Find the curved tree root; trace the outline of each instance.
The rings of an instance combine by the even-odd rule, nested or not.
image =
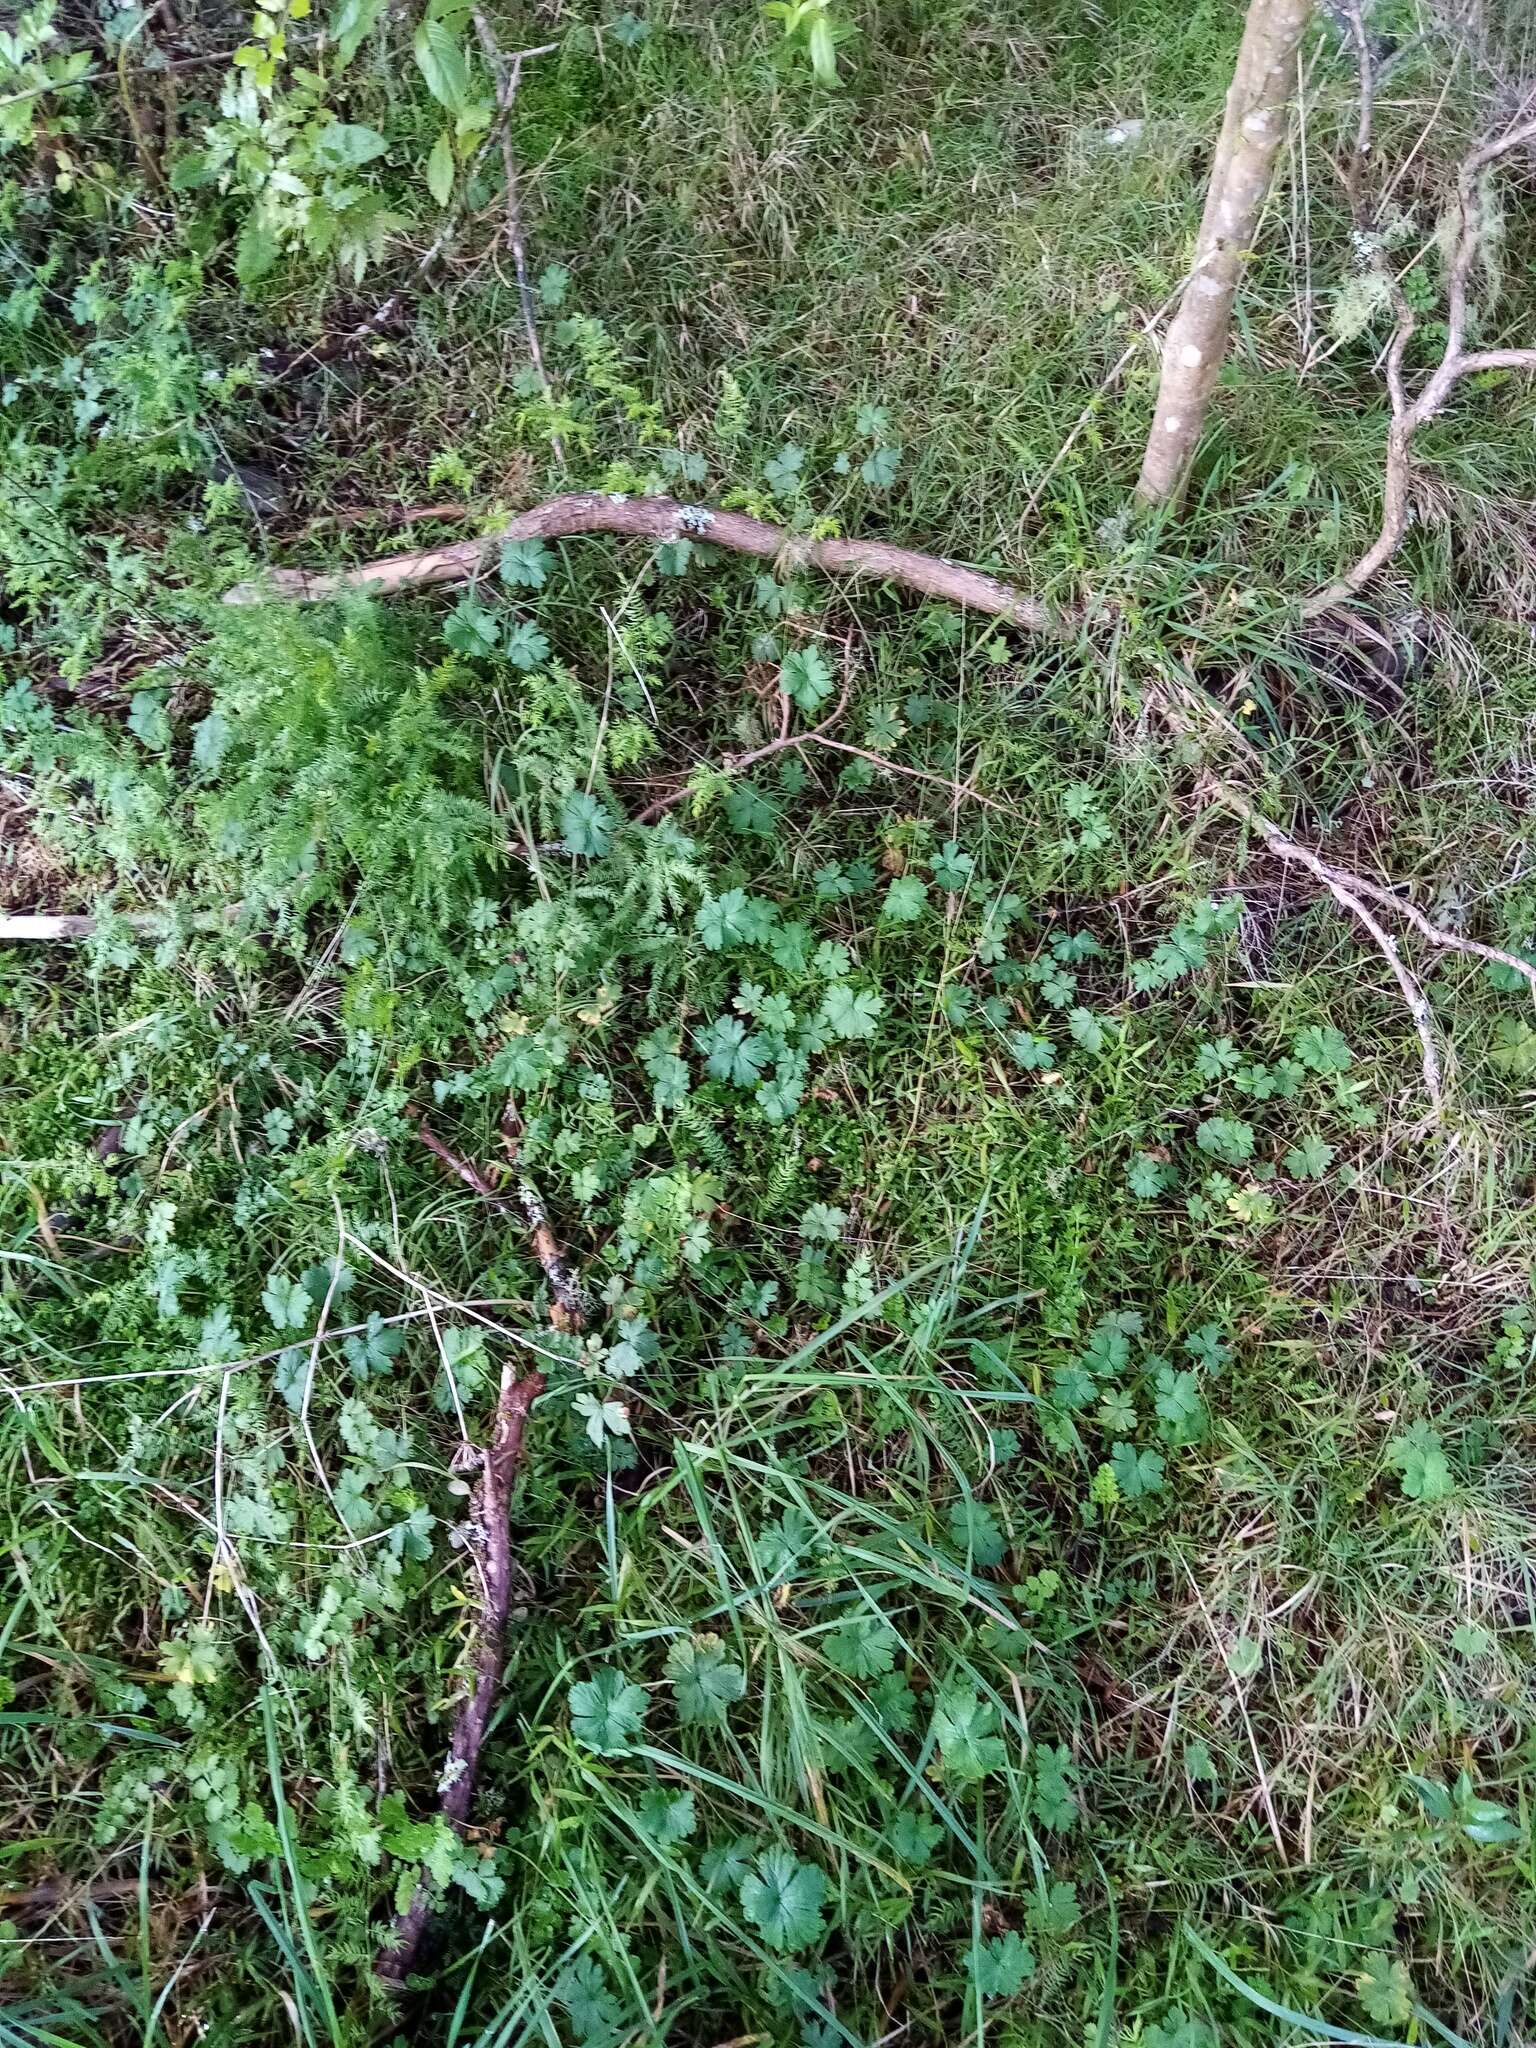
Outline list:
[[[380,558],[352,569],[323,574],[284,568],[228,591],[224,602],[245,605],[277,597],[316,601],[359,589],[384,595],[413,587],[467,582],[485,568],[505,543],[525,539],[562,539],[596,532],[658,541],[694,540],[775,563],[788,570],[809,566],[831,576],[847,575],[882,580],[1007,622],[1030,632],[1058,633],[1062,625],[1045,605],[1010,583],[937,556],[879,541],[829,538],[812,540],[743,513],[682,504],[670,498],[584,492],[562,495],[527,510],[493,532],[451,546]]]

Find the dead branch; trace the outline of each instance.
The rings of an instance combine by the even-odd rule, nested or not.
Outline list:
[[[925,782],[941,788],[955,798],[1010,816],[1021,817],[1027,815],[1017,807],[983,795],[972,786],[934,772],[899,763],[881,754],[838,740],[813,736],[814,744],[865,761],[881,771],[898,777]]]
[[[1038,633],[1060,633],[1062,624],[1045,606],[1010,583],[938,556],[875,540],[831,539],[810,540],[740,512],[684,505],[670,498],[584,492],[562,495],[525,511],[494,532],[446,547],[381,558],[352,569],[326,574],[280,569],[228,591],[225,603],[252,604],[278,597],[321,601],[355,589],[386,595],[408,588],[465,583],[482,571],[505,543],[525,539],[564,539],[593,532],[662,541],[701,541],[776,564],[786,573],[808,566],[831,576],[849,575],[883,580]]]
[[[142,1894],[142,1879],[137,1878],[109,1878],[90,1880],[48,1879],[23,1889],[0,1891],[0,1914],[45,1914],[63,1916],[94,1905],[136,1903]],[[210,1885],[203,1876],[172,1904],[199,1907],[227,1896],[223,1887]]]
[[[100,920],[91,913],[20,913],[0,917],[0,943],[15,941],[48,943],[78,940],[94,935]],[[166,928],[166,912],[137,911],[115,913],[112,922],[141,936],[159,936]],[[244,906],[237,901],[220,912],[199,912],[190,920],[192,929],[205,932],[219,930],[238,917]]]
[[[500,1692],[505,1663],[506,1631],[514,1589],[509,1505],[522,1454],[526,1421],[533,1402],[544,1389],[544,1376],[536,1370],[519,1376],[510,1356],[504,1364],[493,1432],[470,1503],[466,1529],[479,1569],[482,1597],[473,1625],[474,1645],[468,1689],[456,1713],[440,1787],[439,1811],[461,1833],[471,1811],[485,1735]],[[433,1910],[434,1892],[424,1874],[406,1910],[395,1919],[388,1944],[375,1959],[375,1973],[386,1986],[398,1992],[415,1968]]]
[[[1441,411],[1462,379],[1489,369],[1536,372],[1536,348],[1466,350],[1469,284],[1477,258],[1482,224],[1481,180],[1494,164],[1518,149],[1536,141],[1536,119],[1517,120],[1500,135],[1484,141],[1467,156],[1458,175],[1457,221],[1448,264],[1446,340],[1442,356],[1417,398],[1409,401],[1403,371],[1406,351],[1417,330],[1417,319],[1398,281],[1379,252],[1372,258],[1389,285],[1396,323],[1384,364],[1392,415],[1387,438],[1380,531],[1370,547],[1347,571],[1303,604],[1302,617],[1314,617],[1358,593],[1398,551],[1411,519],[1412,444],[1418,430]],[[1370,146],[1372,81],[1363,24],[1356,44],[1362,55],[1361,106],[1355,154],[1343,180],[1357,227],[1370,234],[1373,228],[1361,189],[1365,155]]]
[[[502,1687],[514,1575],[510,1523],[511,1495],[521,1463],[528,1414],[546,1382],[537,1369],[520,1375],[510,1356],[503,1368],[492,1436],[471,1498],[466,1527],[479,1578],[482,1597],[473,1625],[468,1689],[455,1714],[447,1758],[439,1780],[439,1812],[462,1834],[472,1810],[483,1743]],[[502,1216],[520,1212],[552,1294],[550,1321],[556,1329],[580,1329],[586,1306],[580,1282],[556,1240],[541,1202],[527,1180],[519,1181],[516,1205],[507,1201],[490,1175],[437,1137],[414,1106],[407,1111],[422,1142],[444,1166]],[[388,1943],[375,1958],[375,1975],[393,1991],[401,1990],[416,1966],[434,1908],[434,1889],[423,1873],[406,1910],[395,1918]],[[502,1122],[505,1136],[516,1113],[510,1104]]]
[[[0,943],[12,941],[52,942],[78,939],[90,936],[96,930],[97,918],[88,914],[18,914],[0,918]],[[145,922],[142,917],[124,920],[135,923]]]

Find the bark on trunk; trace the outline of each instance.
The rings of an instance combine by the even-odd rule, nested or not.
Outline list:
[[[1206,411],[1227,347],[1233,306],[1244,262],[1252,245],[1282,142],[1300,42],[1312,13],[1314,0],[1251,0],[1214,159],[1192,270],[1165,344],[1156,410],[1135,495],[1143,503],[1157,505],[1179,496],[1201,433]]]

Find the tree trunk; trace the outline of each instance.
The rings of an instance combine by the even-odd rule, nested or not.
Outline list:
[[[1282,142],[1300,42],[1312,12],[1314,0],[1251,0],[1215,155],[1191,275],[1166,339],[1156,410],[1135,495],[1143,504],[1162,504],[1179,495],[1202,430],[1207,406],[1225,355],[1238,282],[1255,235]]]

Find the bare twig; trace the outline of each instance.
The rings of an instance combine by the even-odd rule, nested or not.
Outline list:
[[[281,569],[226,593],[226,603],[252,604],[277,596],[316,601],[352,590],[371,590],[383,596],[407,588],[468,582],[506,542],[534,538],[565,538],[600,532],[658,541],[697,540],[793,569],[809,565],[831,576],[848,575],[879,579],[1004,620],[1027,631],[1058,634],[1062,625],[1044,605],[1012,584],[944,558],[876,540],[832,539],[809,540],[740,512],[683,505],[669,498],[583,492],[563,495],[525,511],[498,530],[452,546],[383,558],[332,575]]]
[[[974,803],[980,807],[1016,817],[1023,815],[1017,807],[983,795],[971,786],[932,771],[911,767],[869,750],[829,738],[816,738],[815,743],[834,751],[864,760],[883,771],[906,779],[922,781],[942,788],[957,800]]]
[[[1035,511],[1046,488],[1128,364],[1149,343],[1162,320],[1177,302],[1189,281],[1186,274],[1146,320],[1142,329],[1125,348],[1088,399],[1055,455],[1037,480],[1018,518],[1018,526],[1021,532]]]
[[[969,785],[934,772],[906,765],[870,750],[829,736],[846,709],[850,689],[846,685],[832,714],[809,732],[791,735],[783,729],[775,739],[747,752],[722,757],[718,772],[733,775],[783,751],[819,747],[868,762],[885,773],[934,785],[952,795],[957,802],[964,801],[1011,816],[1022,816],[1017,807],[989,798]],[[695,785],[690,781],[654,801],[636,816],[636,823],[650,823],[687,797]]]
[[[1207,776],[1205,788],[1226,809],[1247,823],[1277,857],[1310,873],[1368,932],[1394,974],[1420,1041],[1425,1087],[1437,1118],[1444,1114],[1444,1064],[1435,1035],[1432,1013],[1419,980],[1403,958],[1398,944],[1369,906],[1373,905],[1396,914],[1433,947],[1504,967],[1520,975],[1536,1000],[1536,966],[1508,949],[1488,945],[1439,926],[1399,891],[1335,864],[1284,832],[1241,790],[1214,771]],[[1161,690],[1157,697],[1158,709],[1175,732],[1188,736],[1193,731],[1189,711],[1209,731],[1220,722],[1220,713],[1191,688],[1179,688],[1177,705]]]
[[[1253,813],[1250,820],[1280,856],[1304,866],[1333,891],[1340,887],[1399,915],[1429,943],[1439,949],[1506,967],[1524,979],[1536,1000],[1536,967],[1513,951],[1485,944],[1435,924],[1410,900],[1393,889],[1328,862],[1319,855],[1287,837],[1261,815],[1230,785],[1219,781],[1212,786],[1228,807],[1243,814],[1243,806]]]
[[[510,1166],[517,1174],[517,1197],[534,1249],[552,1296],[550,1319],[555,1329],[580,1330],[586,1322],[587,1302],[579,1275],[565,1256],[550,1225],[544,1205],[534,1186],[518,1169],[522,1125],[513,1100],[509,1097],[501,1118],[501,1131]]]
[[[1363,900],[1369,885],[1323,861],[1320,856],[1290,838],[1261,813],[1244,794],[1220,778],[1212,776],[1208,786],[1222,806],[1244,819],[1280,859],[1303,866],[1321,882],[1335,900],[1365,927],[1394,974],[1419,1037],[1425,1090],[1437,1121],[1445,1115],[1442,1065],[1430,1008],[1420,983],[1403,959],[1397,943]]]
[[[373,523],[391,526],[403,526],[420,523],[459,523],[474,516],[473,508],[455,501],[403,506],[362,506],[340,507],[309,519],[301,530],[305,534],[339,527],[343,528]]]
[[[1518,119],[1497,136],[1483,141],[1463,162],[1458,177],[1457,221],[1449,259],[1446,340],[1441,359],[1415,400],[1408,400],[1403,368],[1407,348],[1417,329],[1416,318],[1400,283],[1378,250],[1372,259],[1389,288],[1397,323],[1384,362],[1392,415],[1387,437],[1380,530],[1372,544],[1349,569],[1302,605],[1303,617],[1314,617],[1358,593],[1397,552],[1411,519],[1412,442],[1418,430],[1441,411],[1462,379],[1485,370],[1536,372],[1536,347],[1469,351],[1464,347],[1468,316],[1468,290],[1478,254],[1482,222],[1481,178],[1497,161],[1536,140],[1536,119]],[[1351,11],[1361,58],[1361,104],[1354,157],[1342,177],[1357,228],[1368,235],[1373,229],[1362,188],[1366,152],[1370,146],[1373,89],[1368,44],[1356,4]]]
[[[129,73],[129,60],[135,41],[149,29],[163,10],[165,0],[156,0],[156,4],[135,23],[119,44],[116,59],[116,68],[119,97],[127,122],[134,150],[147,184],[153,191],[163,194],[167,188],[164,171],[147,135],[134,95]]]
[[[403,317],[405,303],[400,293],[391,293],[363,320],[341,334],[334,334],[298,350],[268,348],[257,351],[257,365],[263,374],[274,381],[286,379],[343,357],[399,324]]]
[[[845,712],[850,692],[846,683],[832,713],[809,733],[791,735],[788,731],[790,701],[787,695],[783,696],[780,733],[775,739],[748,751],[723,757],[718,772],[735,775],[785,750],[795,749],[819,740],[837,724]],[[693,785],[685,781],[680,787],[655,801],[638,814],[636,823],[649,824],[687,797]]]

